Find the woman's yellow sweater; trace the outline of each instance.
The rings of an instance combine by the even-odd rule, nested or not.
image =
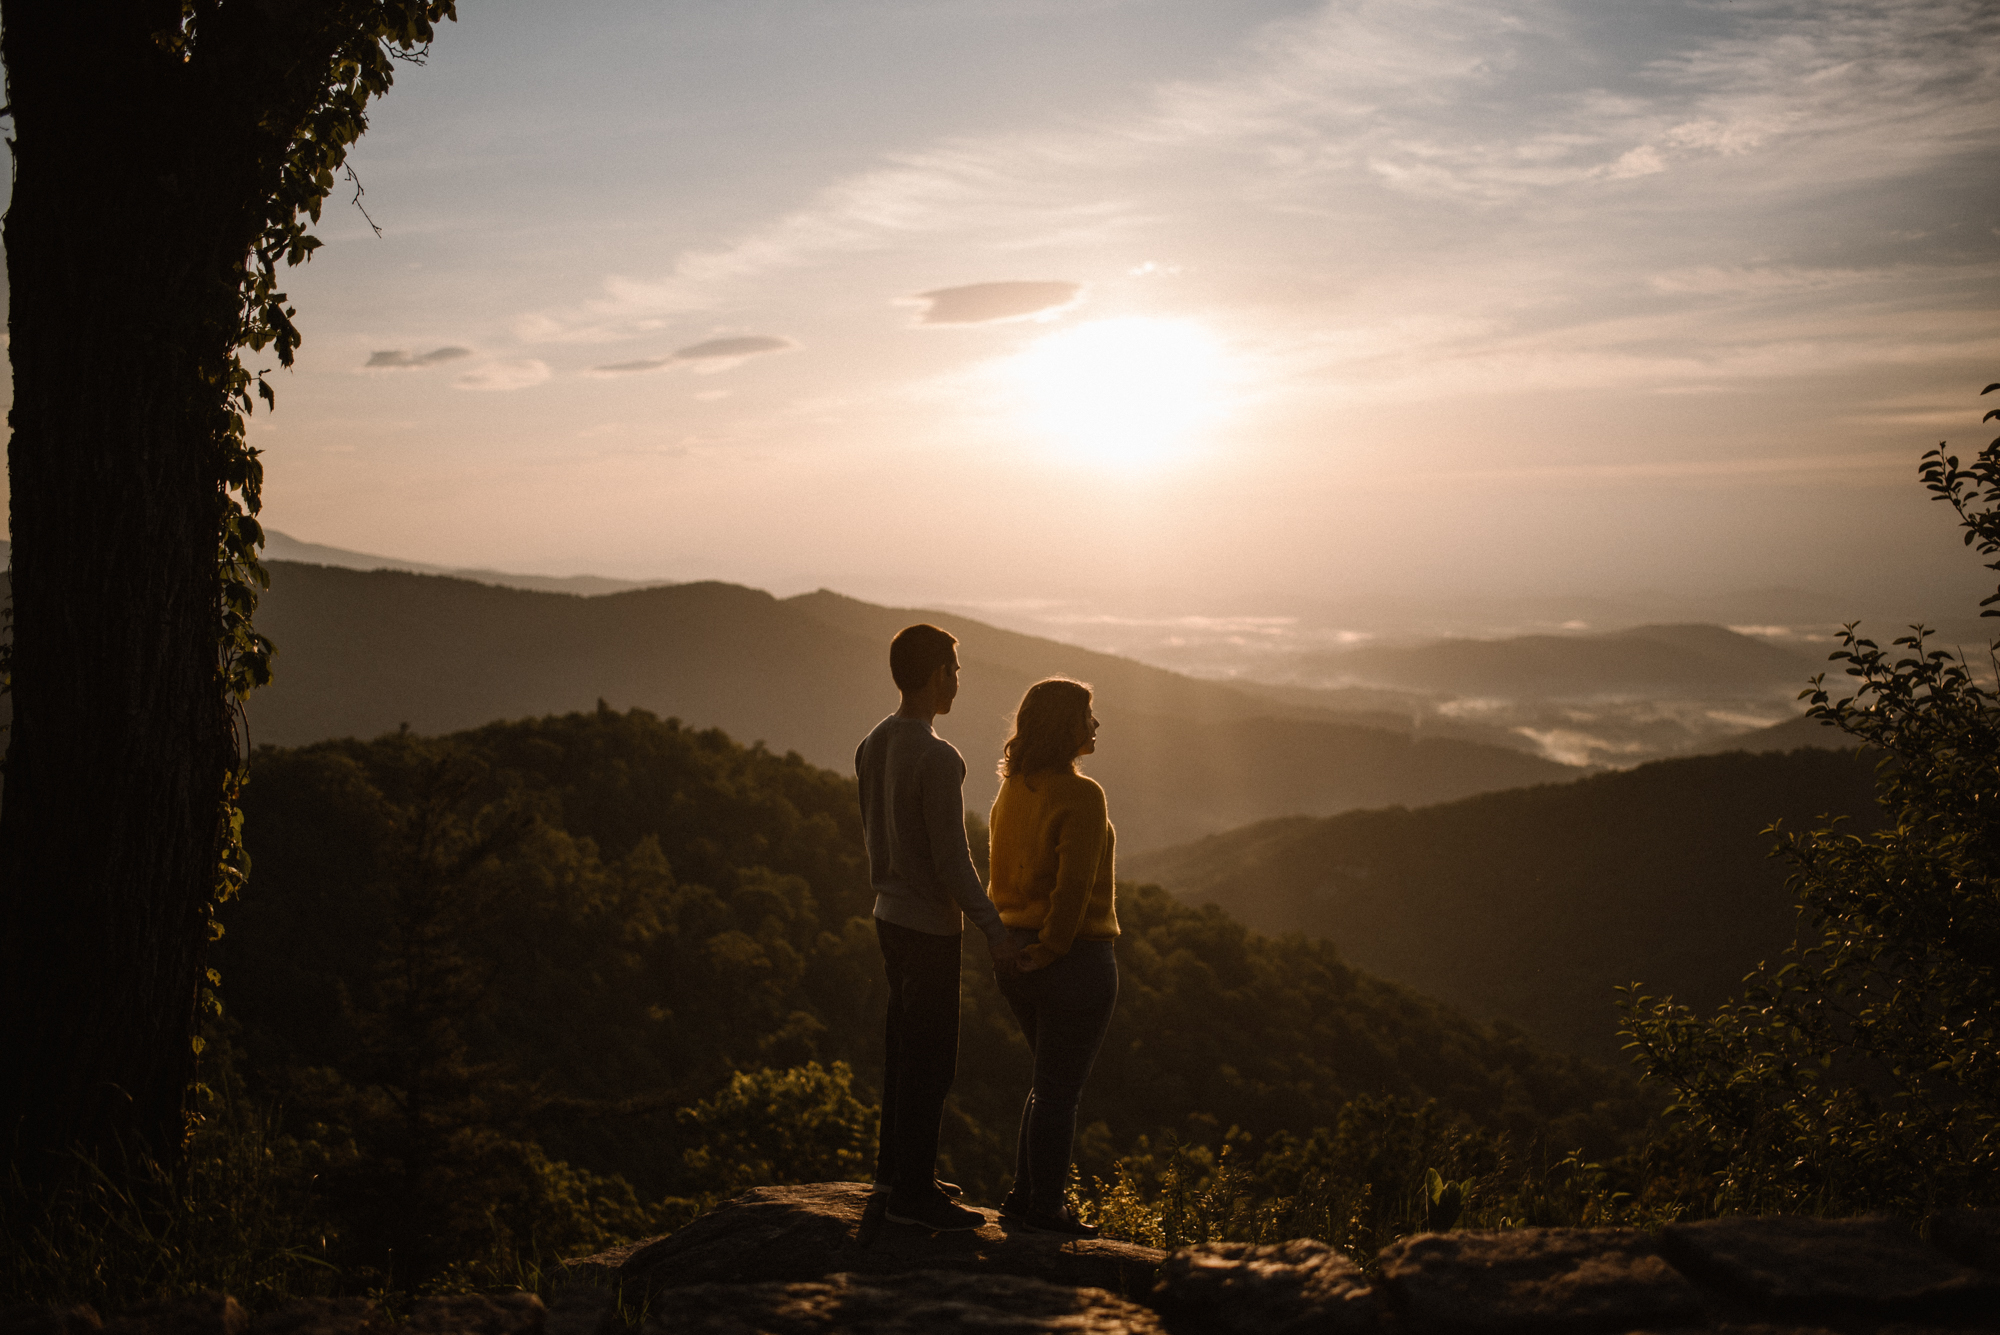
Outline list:
[[[1114,837],[1102,788],[1090,778],[1064,769],[1005,779],[990,814],[990,897],[1007,927],[1039,930],[1040,940],[1023,951],[1025,963],[1039,967],[1067,954],[1074,939],[1109,940],[1120,934],[1115,909]]]

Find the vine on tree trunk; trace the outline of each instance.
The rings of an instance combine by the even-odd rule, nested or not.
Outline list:
[[[0,1121],[11,1162],[39,1185],[54,1186],[75,1158],[141,1146],[171,1161],[185,1134],[199,1051],[196,1016],[216,1001],[207,956],[222,904],[241,890],[248,870],[240,835],[247,693],[270,679],[273,646],[254,624],[263,591],[262,465],[244,430],[251,411],[275,404],[271,371],[292,365],[301,337],[278,271],[307,260],[319,244],[309,233],[399,60],[420,60],[455,0],[175,0],[125,7],[0,0],[0,57],[6,65],[17,186],[5,218],[15,396],[9,452],[15,525],[12,578],[18,640],[5,663],[13,707],[0,838]],[[122,373],[89,379],[78,368],[100,357]]]
[[[259,556],[265,540],[259,519],[263,474],[260,452],[247,442],[246,423],[258,398],[274,409],[276,395],[265,370],[250,371],[241,351],[273,350],[280,365],[289,370],[303,338],[285,292],[278,289],[278,269],[306,263],[321,242],[307,231],[308,221],[316,223],[340,171],[355,179],[346,154],[366,128],[366,102],[391,87],[395,61],[424,64],[437,21],[456,20],[455,0],[376,0],[332,6],[324,31],[334,39],[325,73],[284,148],[276,186],[267,195],[260,234],[240,269],[240,333],[222,377],[217,459],[220,582],[219,675],[237,732],[237,759],[225,785],[218,812],[220,852],[214,890],[207,912],[209,941],[221,938],[220,906],[242,891],[251,868],[244,842],[240,789],[248,780],[248,730],[243,705],[251,691],[270,682],[275,645],[253,625],[256,607],[270,580]],[[190,61],[202,37],[197,6],[189,0],[178,26],[155,35],[163,49]],[[219,1014],[219,972],[207,967],[200,1008]],[[205,1043],[198,1032],[190,1038],[197,1056]]]

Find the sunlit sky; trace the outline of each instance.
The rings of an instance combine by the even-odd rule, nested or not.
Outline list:
[[[1916,456],[1942,438],[1977,449],[1980,387],[2000,374],[2000,11],[1974,0],[1797,3],[1082,0],[612,0],[575,5],[465,0],[424,69],[404,69],[353,157],[379,239],[341,194],[318,232],[328,244],[289,284],[308,342],[252,439],[268,453],[268,522],[298,538],[450,565],[839,589],[875,599],[953,601],[1158,595],[1254,611],[1262,600],[1437,589],[1726,589],[1774,584],[1878,592],[1982,576],[1913,479]]]

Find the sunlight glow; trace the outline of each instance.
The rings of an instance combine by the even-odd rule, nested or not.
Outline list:
[[[1205,329],[1189,321],[1128,316],[1085,324],[1039,339],[1009,365],[1010,375],[1023,397],[1027,422],[1073,462],[1127,468],[1157,465],[1180,455],[1198,431],[1220,415],[1219,385],[1223,359],[1219,344]]]

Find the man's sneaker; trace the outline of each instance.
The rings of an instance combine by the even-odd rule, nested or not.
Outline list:
[[[1100,1228],[1078,1221],[1068,1209],[1064,1209],[1056,1213],[1028,1212],[1010,1217],[1028,1231],[1055,1234],[1079,1240],[1097,1238],[1100,1234]]]
[[[938,1232],[975,1230],[985,1224],[985,1216],[977,1211],[958,1206],[941,1194],[898,1195],[892,1193],[887,1201],[883,1217],[889,1222],[922,1227]]]
[[[962,1187],[958,1184],[933,1178],[934,1185],[944,1195],[954,1199],[962,1196]],[[886,1194],[892,1190],[891,1184],[878,1179],[871,1184],[871,1195]]]

